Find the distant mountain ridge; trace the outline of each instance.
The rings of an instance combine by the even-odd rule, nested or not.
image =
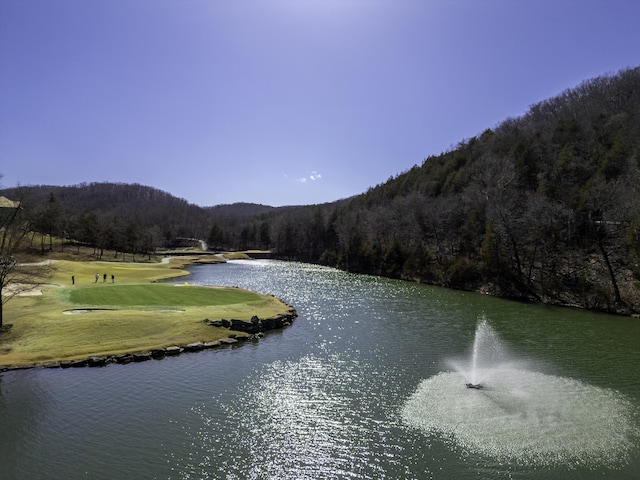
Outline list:
[[[186,200],[175,196],[167,192],[156,188],[135,183],[131,184],[116,182],[93,182],[66,186],[50,185],[33,185],[0,189],[0,193],[8,197],[27,197],[35,203],[46,203],[52,194],[57,201],[62,202],[76,214],[84,214],[100,212],[108,214],[117,214],[142,207],[155,205],[160,209],[185,209],[191,211],[195,216],[205,212],[215,215],[238,217],[252,216],[272,211],[275,207],[243,202],[205,207],[190,203]]]
[[[223,204],[204,208],[213,215],[216,215],[230,217],[249,217],[269,213],[279,208],[265,205],[252,203],[238,202],[239,203],[227,204]]]

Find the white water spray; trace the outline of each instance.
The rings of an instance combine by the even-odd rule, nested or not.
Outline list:
[[[428,435],[454,442],[468,452],[489,456],[501,461],[521,464],[544,465],[592,466],[596,464],[613,466],[628,462],[637,450],[640,433],[634,419],[636,414],[634,405],[619,392],[589,385],[574,379],[550,375],[527,369],[524,361],[515,360],[483,316],[478,322],[470,356],[466,361],[449,361],[454,371],[440,373],[423,381],[404,406],[402,416],[406,423],[422,430]]]
[[[525,368],[525,362],[516,360],[510,353],[488,321],[483,314],[479,319],[476,328],[470,358],[466,359],[451,359],[447,362],[452,368],[466,379],[465,385],[469,388],[480,389],[484,387],[484,382],[505,367],[521,369]]]

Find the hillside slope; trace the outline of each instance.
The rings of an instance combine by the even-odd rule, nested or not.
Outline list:
[[[460,143],[455,149],[429,159],[346,203],[318,206],[254,219],[251,228],[245,223],[237,227],[257,232],[267,222],[271,227],[271,242],[283,257],[324,263],[348,270],[419,281],[534,301],[627,313],[640,311],[640,107],[640,67],[592,79],[551,99],[532,106],[523,117],[509,119],[475,137]]]
[[[615,75],[596,78],[545,102],[535,105],[521,118],[507,120],[496,128],[459,145],[456,150],[427,160],[421,165],[356,199],[347,215],[361,215],[360,223],[368,233],[359,248],[373,248],[383,263],[379,268],[406,278],[422,278],[461,288],[482,289],[501,295],[615,311],[639,310],[638,281],[640,277],[640,69],[636,68]],[[414,258],[426,256],[430,261],[416,262]],[[381,231],[386,231],[386,242],[379,239]],[[385,266],[384,258],[394,259]]]

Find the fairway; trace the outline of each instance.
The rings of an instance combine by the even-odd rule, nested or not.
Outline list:
[[[291,314],[293,310],[287,304],[271,295],[265,295],[234,287],[220,287],[189,285],[184,281],[177,285],[166,283],[145,283],[184,276],[189,274],[181,268],[192,260],[182,257],[165,262],[152,264],[126,263],[57,261],[51,265],[51,270],[40,295],[17,297],[6,304],[6,318],[11,318],[12,328],[0,336],[0,371],[7,366],[32,366],[40,363],[85,359],[91,356],[128,354],[176,346],[182,347],[195,342],[213,342],[238,334],[228,328],[209,324],[210,320],[231,319],[250,323],[254,315],[264,320]],[[113,275],[119,283],[95,283],[95,272]]]
[[[208,287],[198,286],[178,286],[166,284],[129,284],[125,285],[99,285],[67,290],[70,303],[93,307],[178,307],[201,306],[219,306],[253,302],[261,300],[261,296],[255,293],[235,288]]]

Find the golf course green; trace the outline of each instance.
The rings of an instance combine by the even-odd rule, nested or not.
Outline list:
[[[110,285],[100,288],[90,286],[74,289],[67,289],[64,293],[69,295],[69,301],[74,304],[110,307],[138,307],[142,308],[169,307],[216,306],[238,304],[259,301],[260,295],[244,290],[238,289],[195,286],[180,286],[164,284],[132,284],[130,285]]]
[[[188,345],[197,342],[212,342],[232,336],[246,336],[246,334],[211,325],[211,320],[234,319],[249,322],[255,316],[264,319],[290,314],[293,309],[277,298],[238,288],[198,286],[190,285],[181,278],[189,274],[182,268],[192,261],[189,257],[158,263],[95,262],[59,260],[52,263],[47,278],[31,290],[13,298],[4,305],[5,325],[10,324],[11,328],[0,334],[0,369],[35,366],[53,362],[71,361],[96,356],[108,356]],[[154,282],[176,277],[176,284]]]

